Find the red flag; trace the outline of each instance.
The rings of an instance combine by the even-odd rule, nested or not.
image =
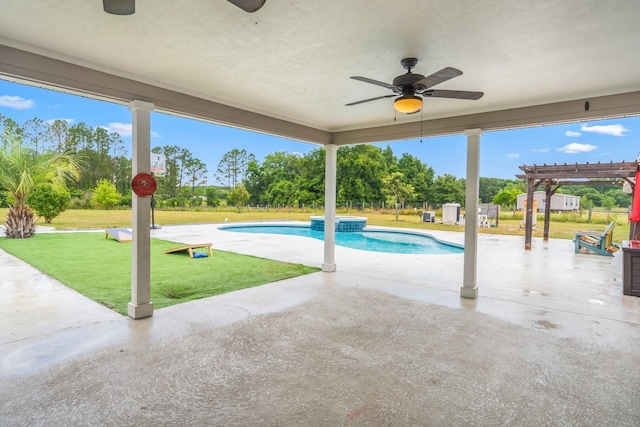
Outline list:
[[[633,195],[632,207],[629,218],[629,221],[634,222],[640,222],[640,186],[639,188],[640,180],[640,169],[636,172],[635,183]]]

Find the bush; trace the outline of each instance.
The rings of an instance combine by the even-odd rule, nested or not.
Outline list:
[[[130,191],[128,194],[124,195],[122,195],[119,205],[123,207],[131,207],[132,205],[132,194]]]
[[[84,193],[83,191],[77,188],[75,188],[70,190],[69,190],[72,199],[77,198],[79,199],[83,197]]]
[[[94,207],[93,198],[93,193],[89,192],[81,193],[79,197],[73,197],[71,201],[71,209],[91,209]]]
[[[28,205],[40,216],[44,218],[47,224],[51,223],[53,219],[69,208],[71,201],[70,193],[65,189],[59,189],[50,184],[42,184],[34,188],[33,188],[26,200]]]
[[[177,196],[179,197],[174,197],[167,200],[166,201],[164,205],[170,207],[175,207],[173,208],[180,207],[186,207],[187,205],[188,200],[187,198],[182,196]]]
[[[94,191],[94,198],[95,202],[107,209],[111,209],[119,204],[122,198],[122,196],[117,190],[114,184],[110,181],[106,179],[100,179]]]

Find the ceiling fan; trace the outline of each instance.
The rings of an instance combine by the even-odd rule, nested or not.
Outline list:
[[[447,90],[431,89],[435,86],[463,74],[460,70],[451,67],[447,67],[426,77],[411,71],[416,65],[418,61],[417,58],[406,58],[401,60],[401,64],[408,72],[394,78],[392,84],[389,84],[368,78],[359,76],[351,76],[352,79],[380,86],[391,90],[393,94],[375,97],[346,104],[346,106],[350,106],[385,98],[397,97],[394,102],[394,108],[399,112],[409,114],[418,112],[422,107],[424,97],[450,98],[457,99],[478,100],[485,94],[481,92]]]
[[[106,13],[117,15],[133,15],[135,12],[135,0],[103,0],[103,8]],[[267,0],[226,0],[247,12],[251,13],[260,9]]]

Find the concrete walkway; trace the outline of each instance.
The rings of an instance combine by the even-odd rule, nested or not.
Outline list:
[[[314,274],[157,310],[152,318],[136,321],[120,316],[69,289],[0,250],[0,425],[219,425],[223,426],[356,425],[585,425],[640,426],[637,397],[640,392],[640,298],[622,296],[621,255],[610,258],[574,253],[572,241],[534,239],[533,251],[523,251],[523,237],[479,235],[478,300],[463,300],[458,296],[462,280],[462,255],[395,255],[336,248],[337,272]],[[322,242],[299,237],[242,234],[219,230],[213,225],[167,227],[152,231],[152,236],[181,243],[213,242],[213,248],[318,266],[322,265]],[[433,232],[439,238],[462,243],[461,233]]]

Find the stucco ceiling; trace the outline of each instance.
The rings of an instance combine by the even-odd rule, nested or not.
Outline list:
[[[41,1],[3,0],[0,16],[0,44],[101,71],[323,131],[334,132],[420,121],[420,114],[395,116],[391,98],[349,107],[343,104],[390,93],[386,89],[350,79],[355,74],[390,83],[394,77],[404,72],[399,61],[406,56],[420,59],[415,72],[427,75],[449,65],[465,73],[437,87],[441,89],[484,91],[484,97],[477,101],[441,99],[426,99],[422,119],[437,119],[640,91],[640,24],[640,2],[636,0],[530,0],[405,0],[399,1],[377,0],[267,0],[263,8],[251,15],[223,0],[137,0],[135,15],[122,17],[103,13],[101,0],[55,0]]]

